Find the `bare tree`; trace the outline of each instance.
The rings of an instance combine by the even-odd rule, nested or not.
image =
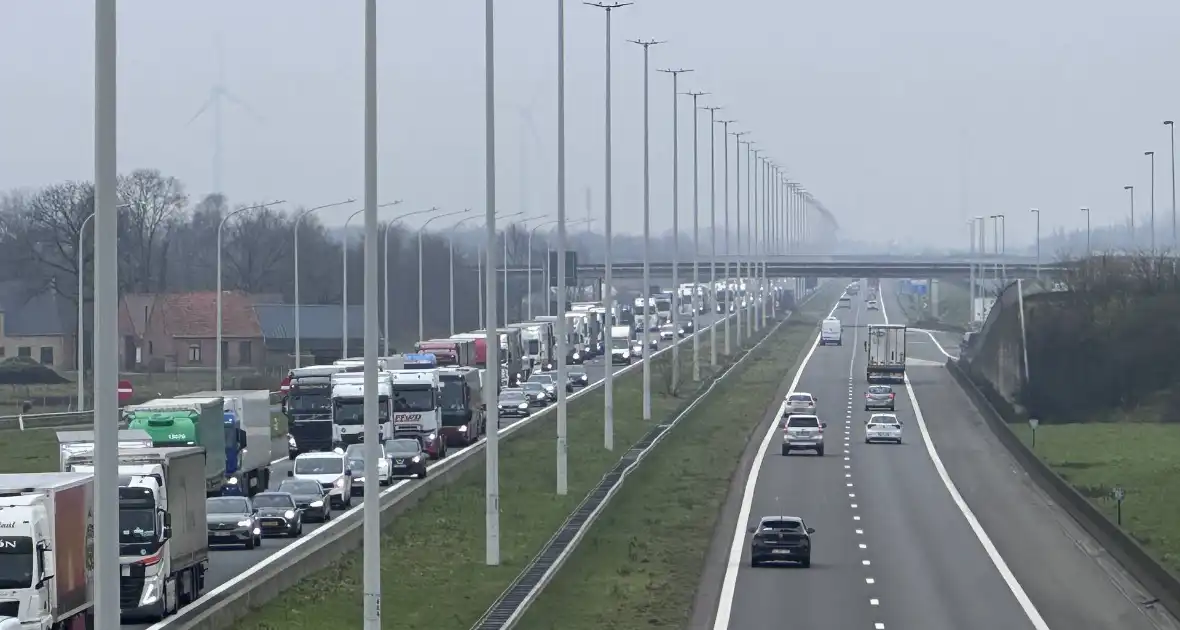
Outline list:
[[[223,237],[223,250],[224,262],[234,280],[232,284],[239,290],[249,293],[275,292],[291,281],[292,259],[291,225],[286,215],[269,207],[265,207],[240,214],[227,225]]]
[[[120,283],[127,291],[146,292],[154,290],[161,285],[159,272],[163,267],[161,256],[161,246],[176,219],[183,215],[187,202],[187,196],[180,181],[153,169],[140,169],[120,178],[118,184],[119,199],[125,206],[120,209],[119,254],[124,265],[120,272]]]

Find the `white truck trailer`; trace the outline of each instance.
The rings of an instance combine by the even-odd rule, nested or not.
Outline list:
[[[48,472],[44,473],[0,474],[0,630],[72,630],[76,628],[93,629],[93,554],[94,536],[93,519],[94,503],[92,474]]]
[[[906,349],[906,325],[881,325],[869,324],[868,329],[868,338],[863,345],[867,354],[867,364],[866,375],[868,383],[905,383]]]
[[[267,390],[232,390],[219,392],[198,392],[182,396],[178,398],[204,398],[223,397],[224,429],[226,448],[226,481],[222,493],[226,495],[241,495],[252,496],[267,489],[269,485],[271,461],[281,457],[283,453],[272,453],[270,395]]]

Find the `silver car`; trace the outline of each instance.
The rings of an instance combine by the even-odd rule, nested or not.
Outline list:
[[[878,410],[882,410],[895,411],[895,394],[891,386],[885,385],[870,385],[865,395],[865,411]]]
[[[786,410],[788,414],[814,414],[816,411],[817,398],[810,393],[802,392],[790,392],[786,398]]]
[[[873,414],[866,423],[865,443],[880,442],[902,444],[902,422],[893,414]]]
[[[794,450],[814,450],[818,456],[824,456],[824,438],[823,431],[827,425],[819,420],[817,415],[788,415],[782,423],[783,433],[782,437],[781,454],[785,456]]]

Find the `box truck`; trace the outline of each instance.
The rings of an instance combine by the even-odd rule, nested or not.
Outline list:
[[[93,551],[94,539],[93,516],[93,475],[80,473],[47,472],[42,473],[0,474],[0,568],[0,629],[72,630],[76,628],[93,629]]]
[[[268,390],[232,390],[219,392],[198,392],[178,397],[182,399],[193,398],[215,398],[219,395],[223,400],[223,420],[226,461],[226,479],[222,494],[252,496],[267,489],[269,485],[270,463],[282,454],[272,452],[270,398]]]
[[[867,367],[866,374],[868,383],[904,383],[906,358],[906,325],[868,325],[868,339],[864,344],[867,355]]]
[[[224,403],[220,396],[204,398],[189,398],[157,399],[123,408],[123,417],[128,423],[128,428],[145,430],[152,438],[154,447],[200,446],[206,450],[206,491],[208,496],[219,496],[226,482],[226,449],[224,431]]]

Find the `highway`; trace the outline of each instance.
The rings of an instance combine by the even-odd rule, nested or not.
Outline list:
[[[266,538],[261,547],[251,550],[236,548],[215,548],[210,552],[209,569],[206,574],[206,592],[243,573],[296,540],[288,538]],[[293,463],[284,457],[271,464],[271,489],[275,489],[284,480]],[[592,383],[600,382],[604,377],[608,361],[601,356],[583,364]],[[709,360],[709,335],[707,331],[700,336],[701,359],[704,364]],[[718,317],[713,314],[699,315],[699,326],[702,331]],[[148,628],[151,624],[143,623],[126,623],[121,626],[126,630],[140,630]],[[304,538],[320,527],[319,523],[307,523],[304,527]],[[692,338],[685,338],[680,353],[692,352]],[[501,423],[502,428],[523,420],[518,418],[504,418]],[[722,347],[722,331],[718,330],[718,348]],[[364,501],[358,496],[354,501],[354,507]],[[667,347],[672,342],[661,342],[660,347]],[[615,371],[625,368],[625,364],[614,367]],[[334,518],[343,512],[335,511]],[[542,410],[537,408],[534,414]]]
[[[713,630],[788,627],[799,629],[1020,630],[1115,628],[1138,630],[1180,627],[1165,613],[1139,603],[1151,600],[1070,518],[1038,491],[1011,459],[942,364],[958,349],[941,348],[931,334],[909,331],[908,385],[895,385],[898,418],[903,422],[904,444],[864,444],[865,325],[901,316],[890,289],[881,287],[886,311],[866,311],[862,297],[853,299],[853,309],[835,312],[845,325],[843,346],[816,347],[807,357],[794,390],[814,393],[825,428],[826,456],[821,458],[806,452],[784,457],[779,454],[779,432],[772,428],[751,442],[758,450],[737,511],[729,554]],[[815,530],[811,568],[750,566],[747,528],[763,515],[799,515]]]

